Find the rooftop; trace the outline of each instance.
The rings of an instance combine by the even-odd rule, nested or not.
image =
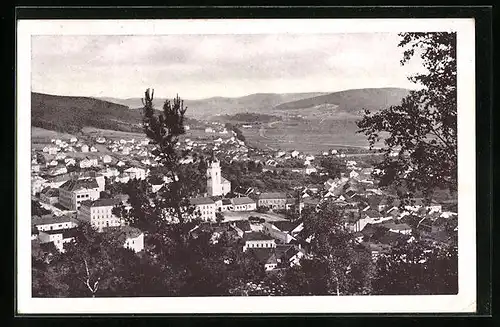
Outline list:
[[[267,235],[260,232],[249,232],[251,233],[246,233],[244,236],[244,240],[247,241],[258,241],[263,240],[261,241],[268,240],[274,240],[273,238]]]
[[[189,200],[191,204],[197,206],[195,205],[200,205],[215,204],[215,202],[209,197],[200,197],[196,198],[190,198]]]
[[[286,199],[287,197],[286,193],[278,192],[275,192],[271,193],[262,193],[259,195],[259,199]]]
[[[31,222],[32,226],[46,225],[49,224],[56,224],[68,222],[72,222],[77,223],[78,221],[73,217],[68,215],[58,216],[52,215],[48,214],[50,215],[45,215],[41,217],[37,216],[33,216]]]
[[[94,179],[83,180],[79,179],[71,179],[62,184],[60,188],[61,189],[71,192],[76,191],[83,189],[92,189],[97,188],[99,187],[96,180]]]
[[[118,205],[121,201],[120,199],[112,198],[102,198],[104,199],[99,199],[94,201],[88,200],[81,202],[81,204],[86,206],[89,207],[105,207]]]
[[[232,201],[234,205],[254,204],[256,202],[248,197],[240,197],[238,198],[233,198]]]

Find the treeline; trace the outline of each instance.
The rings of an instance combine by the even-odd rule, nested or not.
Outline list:
[[[226,129],[234,131],[236,134],[236,138],[244,142],[246,141],[245,136],[244,136],[242,131],[236,126],[230,123],[226,123],[225,125]]]
[[[254,123],[266,123],[283,119],[279,116],[266,114],[264,114],[246,112],[244,113],[238,113],[231,115],[224,115],[221,117],[227,120],[239,122]]]

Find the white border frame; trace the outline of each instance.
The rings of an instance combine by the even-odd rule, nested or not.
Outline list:
[[[476,311],[476,248],[475,152],[475,25],[473,19],[437,19],[338,19],[204,20],[18,20],[17,25],[17,225],[17,301],[19,314],[97,313],[312,313],[463,313]],[[270,297],[194,297],[172,298],[82,298],[75,299],[31,298],[31,272],[30,239],[30,220],[31,174],[30,159],[31,137],[31,35],[133,35],[172,34],[218,34],[337,33],[414,32],[457,31],[458,141],[458,155],[459,271],[459,295],[405,296],[342,296]]]

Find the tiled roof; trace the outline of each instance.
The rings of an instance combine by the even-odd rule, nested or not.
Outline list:
[[[81,180],[71,179],[61,185],[60,189],[61,189],[72,192],[77,191],[81,189],[92,189],[97,188],[99,187],[95,179]]]
[[[89,200],[83,201],[82,200],[81,205],[84,205],[88,207],[101,207],[114,206],[120,203],[121,201],[120,199],[112,198],[102,198],[104,199],[100,199],[93,201]]]
[[[256,202],[248,197],[240,197],[238,198],[233,198],[232,201],[234,205],[254,204]]]
[[[276,256],[274,250],[275,249],[267,248],[252,248],[247,251],[252,255],[262,264],[276,264],[277,262]]]
[[[251,241],[268,240],[273,240],[273,238],[263,233],[259,232],[252,232],[244,235],[244,240],[247,241]]]
[[[52,215],[48,214],[50,215],[45,215],[41,217],[37,216],[33,216],[31,222],[32,226],[36,226],[49,224],[53,224],[69,222],[77,222],[77,220],[71,216],[66,215],[62,216],[58,216]]]
[[[41,191],[42,194],[48,197],[58,197],[59,195],[59,189],[55,188],[47,188]]]
[[[209,197],[201,197],[197,198],[190,198],[189,200],[192,205],[200,205],[215,204],[215,202]]]
[[[273,193],[262,193],[259,195],[259,199],[285,199],[287,198],[286,193],[282,193],[277,192]]]
[[[269,222],[276,227],[280,230],[285,232],[289,232],[296,228],[300,223],[301,222],[282,221]]]

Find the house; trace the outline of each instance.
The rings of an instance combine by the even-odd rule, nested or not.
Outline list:
[[[75,159],[73,158],[65,158],[64,161],[66,166],[74,166],[76,163]]]
[[[278,262],[275,251],[274,252],[272,248],[252,248],[248,249],[249,254],[253,256],[259,263],[263,265],[266,271],[270,271],[276,269],[278,265]]]
[[[279,209],[284,209],[286,208],[287,196],[285,193],[261,193],[258,197],[258,201],[257,203],[258,207],[267,207],[274,210]]]
[[[297,156],[301,153],[299,151],[295,150],[291,152],[291,156],[294,158],[299,157]]]
[[[86,200],[95,200],[99,199],[100,195],[99,186],[95,178],[91,179],[71,179],[62,184],[59,191],[59,203],[64,207],[70,210],[76,210],[80,208],[80,203]]]
[[[55,160],[62,160],[66,158],[67,154],[65,153],[58,153],[55,158]]]
[[[123,172],[126,174],[132,179],[144,180],[146,177],[146,173],[145,169],[136,167],[131,167],[127,169]]]
[[[81,151],[82,153],[86,153],[89,152],[89,148],[88,145],[84,144],[81,146]]]
[[[248,249],[259,248],[275,248],[276,246],[275,240],[271,237],[261,232],[250,232],[244,234],[243,239],[244,244],[243,248],[243,252],[244,252]]]
[[[215,160],[211,161],[207,169],[206,175],[207,177],[207,191],[210,196],[223,196],[231,192],[231,183],[226,179],[222,176],[221,171],[220,163],[217,159],[213,159]]]
[[[91,152],[97,152],[98,151],[97,148],[96,149],[93,145],[90,149]]]
[[[61,252],[64,252],[64,243],[72,242],[75,238],[75,233],[77,229],[73,228],[70,229],[49,230],[43,231],[39,231],[38,238],[40,244],[53,243],[56,248]]]
[[[124,173],[119,174],[115,179],[115,182],[120,183],[128,183],[130,179],[130,176]]]
[[[80,207],[78,211],[78,219],[85,221],[89,223],[101,233],[105,227],[114,227],[121,226],[122,222],[120,218],[116,216],[112,213],[112,209],[121,202],[119,199],[108,199],[86,200],[81,202]]]
[[[269,222],[267,221],[263,223],[263,227],[262,232],[268,235],[274,239],[278,240],[285,244],[289,243],[294,237],[296,235],[303,229],[303,222],[279,221]]]
[[[70,139],[70,143],[75,143],[79,140],[75,137],[71,137]]]
[[[32,227],[33,227],[39,231],[49,231],[56,230],[69,229],[74,228],[78,226],[78,221],[69,215],[57,216],[49,214],[40,217],[38,216],[33,216],[31,223]]]
[[[244,233],[248,233],[252,232],[252,229],[249,221],[247,220],[237,220],[239,221],[234,221],[230,223],[230,225],[237,233],[239,237],[244,238],[242,237],[246,234]]]
[[[355,232],[362,231],[367,224],[376,224],[381,223],[388,220],[390,220],[393,218],[391,216],[387,217],[382,217],[382,216],[378,211],[371,209],[370,209],[366,211],[362,211],[360,214],[361,216],[354,222],[350,224],[350,227],[351,231]]]
[[[93,159],[85,158],[79,162],[79,167],[82,168],[89,168],[94,166],[98,166],[97,158],[96,160],[95,158]]]
[[[305,170],[305,174],[309,175],[313,173],[317,173],[317,169],[311,165],[307,165],[309,166],[306,166]]]
[[[59,198],[59,189],[57,188],[53,188],[47,187],[49,188],[46,188],[40,192],[40,198],[42,202],[52,205],[58,202]]]
[[[54,167],[58,165],[58,161],[54,160],[51,161],[47,163],[49,164],[46,165]]]
[[[132,250],[137,253],[144,249],[144,233],[138,229],[133,227],[127,226],[123,226],[117,229],[124,239],[124,247],[128,249]]]
[[[304,257],[305,253],[301,248],[300,243],[297,247],[295,244],[277,244],[274,250],[278,264],[278,267],[289,267],[301,264],[300,263],[300,260]]]
[[[355,178],[359,176],[359,173],[354,170],[351,170],[350,174],[349,172],[349,177],[351,178]]]
[[[103,163],[108,164],[112,162],[112,157],[108,155],[104,155],[102,158]]]
[[[207,221],[215,221],[216,217],[216,205],[214,200],[213,200],[209,197],[200,197],[196,198],[193,198],[189,199],[190,204],[194,206],[195,206],[195,213],[199,214],[201,219]]]
[[[205,129],[205,133],[214,133],[214,132],[213,128],[209,127],[208,127],[206,128]]]
[[[48,147],[48,151],[47,151],[49,155],[56,155],[59,149],[57,148],[59,147],[55,147],[51,146],[52,147]]]
[[[234,211],[252,211],[256,210],[256,202],[250,198],[245,196],[243,197],[233,198],[231,201],[233,205]]]
[[[35,163],[31,165],[31,168],[32,172],[40,172],[40,165],[36,163]]]
[[[407,235],[410,235],[412,231],[412,228],[408,225],[405,223],[401,223],[397,224],[393,222],[389,222],[381,224],[381,226],[387,229],[391,232],[396,233]]]
[[[54,176],[65,174],[68,172],[66,166],[63,166],[59,165],[47,171],[47,175]]]
[[[96,139],[96,143],[103,144],[107,141],[106,140],[104,137],[99,137]]]
[[[119,167],[121,167],[125,166],[125,163],[123,161],[119,161],[116,165]]]

